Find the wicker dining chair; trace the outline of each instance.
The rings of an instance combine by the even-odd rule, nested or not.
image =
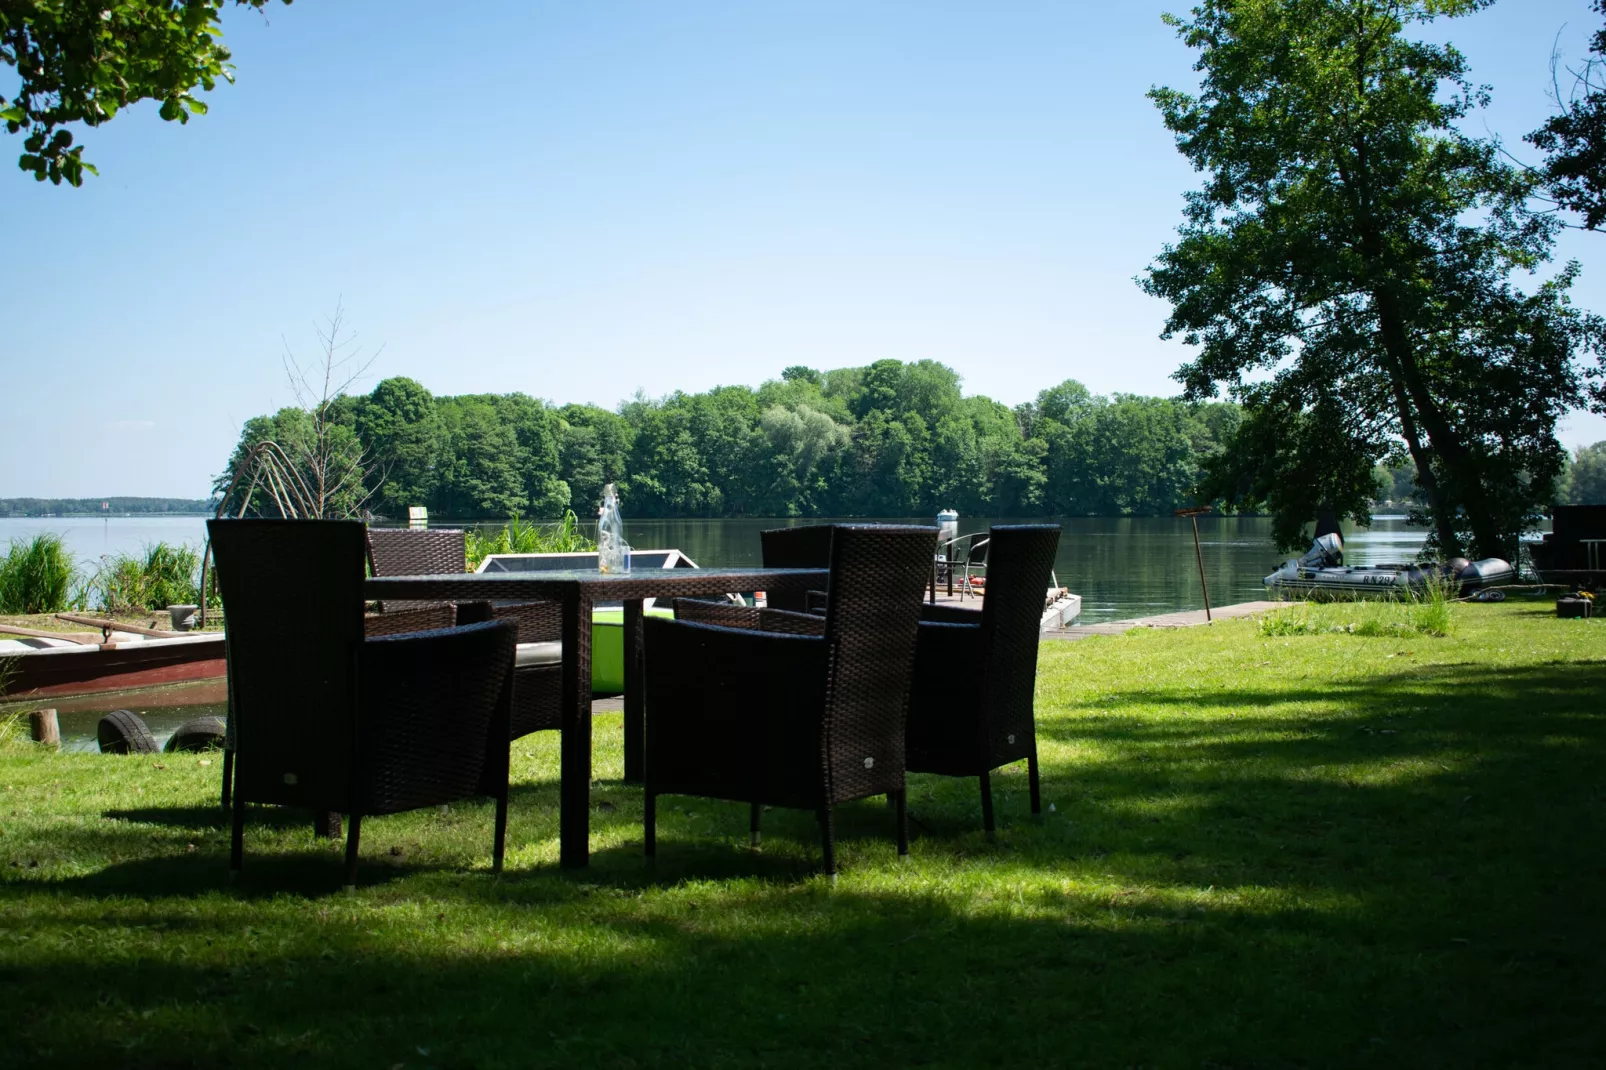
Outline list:
[[[553,600],[515,603],[465,603],[456,606],[454,623],[463,624],[486,619],[511,620],[517,625],[518,636],[511,734],[515,739],[536,731],[561,728],[561,606]],[[466,533],[459,529],[369,528],[366,533],[369,564],[374,576],[393,576],[461,573],[466,571]],[[382,606],[383,613],[439,607],[444,603],[386,601]]]
[[[990,771],[1023,758],[1027,760],[1032,813],[1041,813],[1040,782],[1035,733],[1034,692],[1041,619],[1060,534],[1058,525],[994,526],[990,531],[988,580],[980,610],[943,605],[924,606],[907,731],[907,764],[910,772],[979,777],[985,830],[991,837],[995,827]]]
[[[865,525],[836,527],[831,546],[828,612],[818,635],[724,627],[685,619],[646,619],[645,852],[650,858],[656,854],[656,799],[662,794],[691,795],[749,802],[755,843],[764,804],[815,810],[820,820],[825,872],[836,874],[833,806],[847,801],[886,793],[895,804],[899,856],[908,851],[904,761],[904,719],[914,661],[922,589],[928,577],[936,534],[932,528]],[[804,616],[769,610],[772,622]],[[720,607],[702,602],[694,611],[716,613]]]
[[[766,530],[760,532],[762,561],[765,568],[828,568],[830,564],[833,525],[807,525]],[[772,608],[803,612],[807,607],[808,592],[798,592],[790,594],[776,593],[768,595],[768,605]]]
[[[345,885],[354,887],[362,819],[482,795],[496,800],[493,869],[502,867],[506,824],[515,627],[504,621],[416,633],[364,638],[364,533],[360,522],[304,520],[212,520],[208,524],[226,616],[230,721],[234,745],[230,871],[241,869],[246,803],[305,807],[317,812],[348,814]],[[297,610],[296,620],[285,620],[287,605]]]

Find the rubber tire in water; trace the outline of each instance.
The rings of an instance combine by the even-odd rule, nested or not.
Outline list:
[[[97,739],[101,753],[119,754],[140,753],[160,753],[160,748],[146,724],[139,716],[128,710],[115,710],[102,717],[97,726]]]
[[[167,753],[204,751],[223,747],[225,743],[226,725],[220,717],[205,716],[185,721],[171,736],[164,749]]]

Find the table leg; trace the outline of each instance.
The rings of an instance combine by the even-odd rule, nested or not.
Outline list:
[[[564,599],[562,611],[562,717],[560,751],[561,774],[560,793],[560,865],[565,868],[586,867],[589,860],[589,813],[592,764],[591,669],[591,601],[580,594]]]
[[[644,779],[644,685],[643,601],[639,599],[628,599],[623,602],[624,705],[623,723],[624,781],[631,783],[641,783]]]

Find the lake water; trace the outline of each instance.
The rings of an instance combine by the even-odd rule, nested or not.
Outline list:
[[[1068,518],[1058,521],[1063,528],[1056,564],[1058,583],[1083,596],[1082,624],[1200,608],[1203,604],[1189,521],[1169,518]],[[81,568],[92,570],[105,555],[140,552],[146,544],[158,541],[204,546],[205,517],[0,518],[0,548],[43,531],[59,532]],[[59,710],[64,748],[95,751],[95,723],[112,708],[128,708],[145,718],[160,742],[189,717],[227,713],[220,681],[171,688],[52,700]],[[1218,606],[1265,597],[1261,580],[1281,559],[1271,545],[1269,519],[1207,517],[1199,520],[1200,543],[1212,604]],[[760,530],[790,524],[821,523],[820,519],[626,520],[627,539],[634,548],[679,548],[702,566],[760,565]],[[1346,532],[1346,561],[1357,564],[1408,560],[1421,548],[1424,532],[1397,519],[1378,518],[1370,528]],[[959,521],[961,534],[982,531],[1003,518],[970,518]]]
[[[1170,518],[1064,518],[1056,569],[1059,583],[1083,597],[1081,622],[1092,623],[1203,607],[1189,521]],[[205,539],[204,517],[0,518],[0,548],[43,531],[58,532],[83,569],[94,569],[105,555],[140,552],[147,543],[165,541],[201,547]],[[1200,543],[1213,606],[1263,598],[1262,578],[1283,559],[1272,547],[1268,518],[1205,517],[1199,520]],[[627,520],[627,540],[636,548],[679,548],[702,566],[760,565],[760,530],[790,524],[813,524],[824,520],[731,519]],[[1360,564],[1408,560],[1421,548],[1424,532],[1399,519],[1377,518],[1372,527],[1346,532],[1346,562]],[[982,531],[1005,518],[961,518],[960,533]],[[929,519],[878,518],[884,521],[930,523]]]

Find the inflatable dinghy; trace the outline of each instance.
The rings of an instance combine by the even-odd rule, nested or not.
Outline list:
[[[1431,581],[1443,582],[1462,595],[1479,589],[1516,582],[1516,570],[1506,561],[1492,557],[1473,562],[1463,558],[1456,558],[1443,565],[1432,562],[1413,564],[1382,564],[1366,566],[1344,566],[1342,537],[1333,533],[1318,537],[1304,556],[1287,562],[1263,579],[1267,587],[1278,592],[1303,596],[1327,594],[1338,596],[1362,596],[1373,594],[1403,596],[1420,594]]]

